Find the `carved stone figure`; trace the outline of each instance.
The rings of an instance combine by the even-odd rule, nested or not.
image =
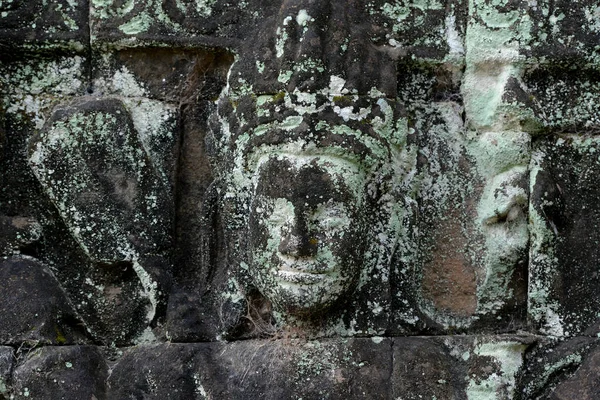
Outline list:
[[[322,324],[336,324],[337,317],[323,314],[354,314],[359,312],[371,329],[386,330],[390,307],[389,287],[390,261],[407,228],[403,220],[408,217],[404,194],[408,186],[406,182],[414,165],[414,155],[407,144],[407,131],[401,108],[394,101],[379,97],[343,95],[341,89],[317,93],[287,93],[254,99],[250,97],[234,97],[239,106],[234,110],[230,97],[224,97],[216,114],[211,139],[215,169],[221,173],[221,197],[228,265],[236,271],[237,286],[247,297],[254,287],[284,320],[318,320]],[[371,300],[384,321],[374,322]],[[347,107],[339,107],[342,100]]]
[[[475,156],[480,175],[484,180],[485,184],[478,204],[476,221],[479,225],[485,241],[481,264],[483,268],[482,279],[478,289],[479,294],[478,314],[495,314],[508,307],[512,309],[511,314],[518,313],[517,308],[522,306],[526,301],[524,276],[529,242],[528,217],[529,181],[528,161],[529,163],[531,140],[528,134],[523,132],[484,133],[473,147],[478,149]]]
[[[251,304],[257,291],[273,309],[274,322],[295,325],[304,321],[318,322],[320,333],[344,331],[348,335],[387,331],[391,320],[392,304],[391,274],[410,276],[409,269],[396,268],[392,260],[412,247],[409,230],[414,204],[409,189],[416,162],[415,148],[410,144],[408,121],[403,105],[396,99],[394,56],[386,47],[363,46],[367,37],[377,37],[375,16],[368,16],[362,5],[351,3],[343,7],[330,1],[315,3],[305,2],[284,2],[265,24],[265,30],[254,31],[252,45],[241,50],[242,55],[231,67],[226,88],[213,115],[208,143],[216,179],[213,189],[221,193],[214,200],[222,219],[224,251],[210,261],[205,269],[232,270],[232,278],[227,281],[223,304],[233,304],[240,296]],[[339,34],[355,24],[359,28],[347,31],[351,40]],[[214,238],[217,232],[209,231],[206,236]],[[359,55],[365,62],[354,62]],[[247,308],[238,304],[243,314]]]
[[[82,295],[81,285],[90,286],[91,294],[77,305],[86,322],[94,327],[90,331],[94,338],[107,342],[126,343],[142,333],[154,318],[162,300],[160,295],[168,286],[169,261],[164,249],[169,247],[173,202],[170,190],[170,162],[161,163],[163,157],[169,159],[175,142],[174,123],[169,109],[160,108],[150,102],[138,102],[134,107],[114,98],[100,99],[84,97],[56,107],[45,128],[31,140],[29,162],[31,169],[55,206],[70,235],[85,254],[87,260],[78,270],[78,284],[69,292],[75,299]],[[162,123],[151,126],[146,120],[134,119],[131,114],[145,106],[162,115]],[[59,276],[68,272],[58,271]]]

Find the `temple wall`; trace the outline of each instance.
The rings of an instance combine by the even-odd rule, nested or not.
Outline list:
[[[564,399],[600,399],[600,185],[600,7],[594,1],[476,0],[353,1],[97,0],[0,0],[0,399]]]

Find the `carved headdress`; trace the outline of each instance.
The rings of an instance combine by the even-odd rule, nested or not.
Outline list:
[[[370,203],[368,229],[369,246],[357,290],[366,293],[373,289],[382,305],[390,301],[383,282],[387,282],[393,253],[406,234],[407,224],[403,221],[410,217],[411,200],[404,196],[414,165],[414,153],[407,144],[410,134],[403,107],[396,100],[395,62],[371,41],[373,24],[362,17],[366,14],[357,11],[361,2],[339,2],[285,1],[276,18],[265,21],[265,28],[255,39],[251,47],[242,51],[229,74],[228,85],[221,95],[211,119],[207,144],[220,188],[219,206],[222,210],[227,250],[227,268],[239,266],[242,282],[248,219],[260,159],[277,153],[303,157],[334,157],[352,163],[365,173],[368,180]],[[350,309],[357,315],[368,316],[367,303],[357,297]]]
[[[285,1],[276,16],[268,19],[249,46],[243,50],[230,71],[227,87],[222,94],[213,122],[212,149],[218,153],[216,162],[224,161],[231,166],[248,154],[263,149],[311,153],[326,153],[344,158],[355,158],[369,170],[384,162],[389,163],[396,148],[404,146],[408,132],[403,109],[396,101],[396,68],[391,56],[373,41],[379,34],[374,31],[376,24],[370,21],[363,2],[305,1]]]
[[[229,81],[229,96],[244,95],[250,86],[253,94],[275,94],[281,92],[328,93],[334,95],[349,94],[367,96],[375,91],[383,97],[396,98],[396,56],[387,42],[386,30],[381,28],[384,23],[376,19],[380,13],[374,13],[367,2],[360,0],[339,1],[333,0],[318,1],[308,0],[284,1],[277,14],[266,18],[251,40],[247,40],[231,70]]]

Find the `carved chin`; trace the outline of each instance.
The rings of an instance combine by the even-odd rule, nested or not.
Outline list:
[[[270,286],[261,290],[266,297],[270,299],[279,311],[289,314],[313,314],[318,311],[324,311],[332,305],[342,299],[348,292],[352,283],[349,279],[323,274],[303,273],[299,272],[279,271],[276,279],[272,281]]]

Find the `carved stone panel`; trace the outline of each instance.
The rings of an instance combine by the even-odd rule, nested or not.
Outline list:
[[[350,399],[493,399],[594,398],[597,388],[597,336],[600,332],[597,262],[599,114],[599,59],[600,9],[594,1],[433,0],[313,1],[150,0],[32,1],[0,0],[0,346],[0,398]]]

